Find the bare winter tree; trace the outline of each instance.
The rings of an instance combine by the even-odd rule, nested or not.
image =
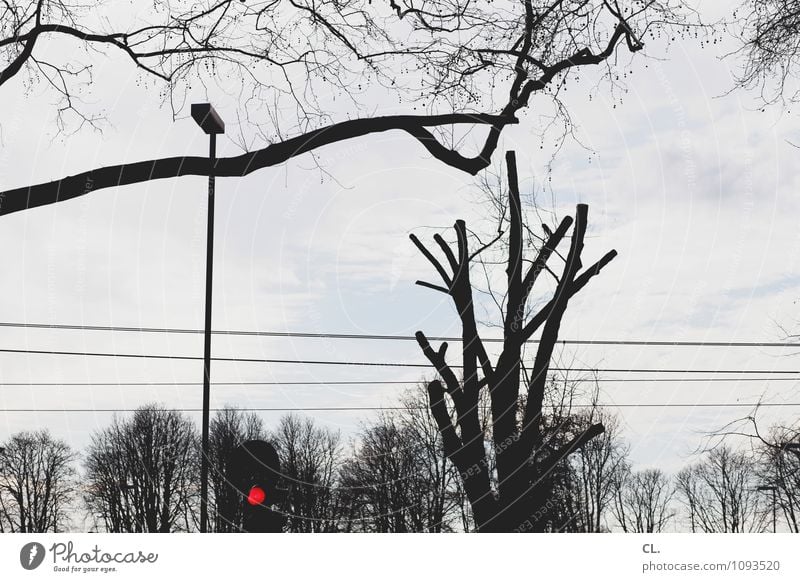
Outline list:
[[[800,429],[782,426],[775,426],[769,432],[768,439],[761,442],[757,449],[758,455],[758,473],[760,480],[763,485],[775,487],[776,501],[778,508],[790,530],[795,533],[800,533]]]
[[[264,439],[266,435],[262,420],[255,413],[245,413],[234,407],[226,407],[216,413],[209,423],[209,485],[210,489],[209,510],[213,532],[242,532],[242,496],[228,480],[230,472],[229,462],[234,448],[249,440]]]
[[[573,218],[566,217],[541,246],[533,259],[527,262],[524,254],[523,223],[514,152],[506,155],[509,187],[506,272],[507,286],[503,316],[504,341],[497,362],[491,361],[479,333],[475,316],[470,270],[477,252],[470,250],[465,222],[459,220],[454,225],[457,241],[455,250],[438,234],[433,238],[446,258],[448,269],[412,234],[411,239],[440,275],[443,284],[417,283],[448,295],[454,302],[462,327],[461,365],[464,379],[459,380],[447,359],[447,342],[435,350],[423,332],[417,332],[417,342],[441,378],[428,383],[430,410],[443,437],[445,452],[460,472],[479,531],[545,530],[547,503],[551,495],[550,472],[561,460],[604,431],[601,422],[581,427],[564,442],[556,444],[545,438],[543,411],[550,365],[562,321],[570,298],[578,292],[617,255],[611,251],[581,273],[588,209],[586,205],[578,205],[570,245],[561,275],[557,277],[553,297],[532,315],[527,304],[533,288],[542,273],[551,273],[548,262],[573,224]],[[493,487],[484,446],[485,432],[478,417],[481,390],[488,391],[491,405],[491,434],[498,486]],[[531,366],[522,362],[523,346],[540,331],[535,358]]]
[[[416,439],[417,435],[396,416],[383,414],[374,422],[365,426],[359,435],[358,444],[352,457],[343,464],[341,483],[350,511],[349,520],[357,531],[389,533],[425,532],[448,530],[444,514],[447,493],[431,474],[431,468],[426,457],[425,443]]]
[[[70,514],[75,508],[71,506],[77,486],[74,466],[75,454],[64,441],[53,439],[47,430],[33,432],[21,432],[13,436],[0,447],[0,532],[37,533],[64,531],[70,520]]]
[[[767,514],[762,500],[763,494],[757,491],[758,483],[755,462],[745,451],[733,450],[730,446],[722,444],[708,451],[703,459],[679,472],[676,478],[676,487],[679,498],[687,510],[692,532],[719,533],[743,533],[764,531]]]
[[[0,89],[22,74],[29,85],[43,84],[57,96],[59,126],[94,124],[98,119],[79,104],[82,91],[91,87],[92,68],[99,52],[122,59],[141,74],[142,82],[160,86],[164,98],[178,115],[192,85],[223,87],[241,100],[239,116],[258,130],[240,141],[245,154],[216,160],[213,171],[217,176],[242,176],[332,143],[393,129],[405,132],[443,164],[474,174],[488,165],[505,127],[518,122],[518,115],[537,93],[552,98],[577,69],[604,64],[610,74],[623,50],[634,54],[643,48],[643,39],[680,26],[688,15],[681,0],[650,0],[630,4],[604,0],[511,0],[489,3],[460,0],[405,0],[374,3],[370,0],[267,2],[237,2],[233,0],[176,0],[141,3],[127,11],[112,3],[87,5],[66,0],[12,0],[0,7]],[[87,170],[55,181],[0,191],[0,215],[69,199],[108,187],[187,175],[209,175],[213,169],[206,157],[175,157]],[[459,152],[457,128],[484,127],[476,152]],[[375,116],[376,105],[389,99],[410,104],[412,114]]]
[[[774,486],[774,498],[763,500],[770,503],[766,510],[768,519],[776,521],[783,517],[788,528],[792,531],[800,533],[798,519],[800,515],[800,429],[797,424],[775,424],[765,431],[760,428],[761,422],[758,418],[760,403],[750,414],[729,423],[712,435],[716,438],[722,439],[743,437],[749,440],[755,454],[753,458],[754,468],[758,483],[764,493],[769,493]],[[775,507],[771,506],[774,500]]]
[[[739,84],[745,87],[759,89],[765,102],[786,101],[795,102],[800,94],[794,83],[800,71],[800,3],[796,0],[745,0],[737,10],[735,16],[738,20],[741,46],[734,54],[741,59],[742,66],[738,79]]]
[[[282,418],[271,437],[271,441],[279,453],[285,486],[288,490],[288,505],[292,508],[288,520],[288,530],[292,532],[334,532],[338,530],[342,510],[341,502],[336,489],[341,458],[340,433],[318,426],[312,419],[290,414]]]
[[[628,447],[621,441],[618,418],[606,413],[595,412],[590,418],[573,417],[568,420],[580,427],[588,426],[594,421],[601,422],[605,430],[563,461],[562,466],[557,469],[560,478],[555,480],[555,493],[553,497],[559,504],[560,523],[556,522],[552,525],[556,531],[588,533],[610,532],[608,523],[618,483],[629,469],[627,461]]]
[[[723,436],[735,435],[748,437],[754,445],[756,453],[757,472],[761,486],[774,488],[775,513],[779,511],[791,532],[800,533],[800,428],[796,425],[786,425],[778,424],[765,431],[760,430],[757,417],[758,407],[751,414],[728,425],[722,431]],[[777,514],[772,517],[777,519]]]
[[[385,412],[374,421],[365,425],[358,438],[354,453],[342,466],[341,495],[348,505],[349,529],[359,531],[392,532],[435,532],[468,531],[474,527],[470,507],[457,471],[444,452],[442,439],[427,403],[427,390],[424,385],[408,389],[401,397],[398,410]]]
[[[190,420],[179,412],[156,405],[146,405],[137,409],[129,419],[115,418],[109,427],[93,435],[85,460],[86,502],[92,512],[100,518],[108,532],[135,532],[162,533],[176,531],[188,531],[194,527],[199,469],[199,445],[195,427]]]
[[[420,492],[427,515],[424,519],[424,531],[434,532],[453,531],[468,531],[474,528],[470,507],[458,472],[445,453],[441,435],[428,405],[427,384],[408,389],[400,399],[401,411],[397,413],[398,421],[414,445],[413,452],[416,457],[417,482],[422,484]],[[482,413],[484,420],[489,416]]]
[[[659,469],[646,469],[638,471],[626,471],[621,473],[616,484],[612,510],[618,524],[624,532],[641,533],[656,533],[663,532],[675,514],[671,507],[671,502],[675,494],[675,490],[668,477]]]

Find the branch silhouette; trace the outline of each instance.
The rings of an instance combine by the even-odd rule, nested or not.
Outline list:
[[[498,132],[503,126],[519,122],[514,116],[455,113],[432,116],[420,116],[404,115],[348,120],[322,128],[237,156],[217,159],[213,169],[216,177],[243,177],[257,170],[280,164],[294,157],[330,144],[370,134],[393,130],[403,130],[415,137],[434,157],[451,166],[473,174],[488,166],[495,144],[474,157],[467,157],[442,145],[424,128],[455,124],[479,124],[488,125]],[[97,168],[57,180],[0,192],[0,216],[23,210],[72,199],[102,189],[188,175],[209,176],[212,168],[209,158],[180,156]]]

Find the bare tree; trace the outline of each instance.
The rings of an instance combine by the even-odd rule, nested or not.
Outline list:
[[[791,81],[797,78],[800,71],[800,4],[795,0],[744,0],[736,11],[735,16],[738,21],[741,46],[733,54],[741,59],[742,66],[737,81],[743,87],[759,89],[764,100],[770,102],[786,100],[791,102],[796,101],[800,94],[797,89],[791,86]]]
[[[97,51],[109,50],[124,57],[146,82],[160,82],[175,113],[179,113],[190,85],[233,83],[242,104],[239,116],[257,126],[254,135],[242,138],[243,155],[217,159],[213,168],[206,157],[174,157],[93,169],[54,181],[0,192],[0,215],[73,198],[108,187],[187,175],[243,176],[329,144],[379,132],[397,130],[405,132],[442,163],[473,174],[488,166],[503,131],[538,92],[550,99],[577,69],[604,64],[610,74],[621,51],[636,53],[642,49],[644,36],[685,24],[686,11],[681,0],[652,0],[631,4],[598,0],[477,3],[461,0],[405,0],[374,3],[370,0],[308,1],[254,3],[229,0],[172,0],[141,4],[139,14],[117,14],[103,6],[90,6],[65,0],[11,0],[0,7],[0,88],[17,75],[27,73],[31,83],[41,82],[58,96],[59,125],[64,126],[64,114],[75,114],[79,125],[97,121],[79,106],[80,86],[90,84],[93,59],[85,54],[67,61],[65,54],[81,55],[80,51],[39,51],[46,42],[70,42],[96,58]],[[369,116],[389,95],[426,113]],[[460,151],[459,127],[485,127],[477,152],[471,154]],[[347,110],[335,121],[332,103],[319,95],[337,95]]]
[[[757,491],[758,482],[754,460],[746,452],[733,450],[730,446],[722,444],[705,453],[704,458],[692,465],[681,470],[676,477],[676,487],[679,498],[687,510],[692,532],[719,533],[742,533],[764,531],[766,516],[765,508],[762,504],[762,494]]]
[[[612,511],[619,525],[624,532],[643,533],[656,533],[663,532],[670,521],[674,518],[675,514],[670,505],[675,493],[675,489],[667,476],[659,469],[644,469],[646,470],[621,472],[615,487]]]
[[[270,438],[280,456],[283,480],[288,490],[288,504],[292,510],[288,517],[288,530],[294,532],[333,532],[338,530],[342,509],[336,488],[341,460],[340,433],[317,426],[312,419],[291,414],[281,418],[277,428]]]
[[[543,412],[548,383],[548,372],[561,325],[570,297],[578,292],[617,255],[613,250],[579,274],[583,266],[581,258],[587,224],[588,206],[578,205],[571,241],[561,276],[557,277],[553,297],[529,317],[528,299],[541,273],[552,273],[548,266],[549,260],[573,223],[567,216],[550,235],[527,266],[524,255],[523,224],[514,152],[508,152],[507,157],[508,185],[508,255],[506,261],[507,287],[502,311],[504,335],[502,350],[495,363],[491,361],[479,334],[475,314],[470,268],[477,253],[470,251],[466,226],[460,219],[455,225],[457,241],[455,250],[438,234],[433,237],[446,259],[449,270],[412,234],[411,239],[440,275],[443,284],[417,283],[452,297],[461,322],[463,381],[459,380],[446,358],[447,342],[434,350],[423,331],[416,334],[420,347],[441,378],[428,383],[429,405],[443,438],[445,452],[460,472],[479,531],[543,530],[547,522],[544,518],[552,487],[549,476],[553,468],[564,458],[604,431],[603,424],[596,423],[580,428],[561,444],[548,441]],[[493,490],[484,441],[486,434],[480,423],[478,411],[481,390],[488,391],[491,404],[491,431],[497,475],[497,489]],[[523,362],[523,346],[541,329],[536,355],[530,367]],[[451,419],[451,409],[457,421]]]
[[[594,412],[594,416],[583,420],[579,415],[569,420],[579,426],[588,426],[595,420],[601,422],[605,429],[602,434],[590,440],[573,454],[562,461],[563,467],[560,467],[560,478],[555,480],[555,493],[553,497],[560,503],[561,523],[552,524],[556,531],[564,531],[586,533],[609,532],[608,520],[618,483],[629,469],[627,461],[628,448],[621,440],[618,420],[610,414]]]
[[[350,508],[350,518],[355,529],[362,531],[393,533],[446,531],[450,529],[446,513],[450,508],[450,491],[443,489],[445,476],[431,465],[428,445],[414,429],[404,423],[397,416],[382,414],[376,421],[365,426],[361,432],[353,456],[343,464],[341,486]]]
[[[70,506],[76,490],[76,472],[73,466],[76,455],[64,441],[53,439],[47,430],[33,432],[22,432],[14,435],[0,447],[0,532],[38,533],[63,531],[70,520],[70,512],[75,509]]]
[[[245,413],[234,407],[226,407],[217,412],[209,423],[209,464],[210,468],[209,481],[210,492],[209,509],[212,517],[211,524],[214,532],[242,532],[242,508],[243,496],[229,481],[231,455],[235,448],[247,440],[262,440],[267,436],[262,421],[255,413]]]
[[[760,480],[763,485],[775,487],[776,502],[790,531],[800,534],[800,429],[782,426],[775,426],[769,432],[768,438],[760,442],[757,449],[758,458],[758,465],[757,469]]]
[[[408,389],[401,397],[398,410],[384,413],[375,421],[364,426],[353,456],[344,464],[342,472],[342,495],[350,506],[351,528],[364,531],[395,532],[431,532],[468,531],[474,527],[470,507],[457,471],[444,452],[442,439],[427,403],[427,390],[423,385]]]
[[[191,530],[195,523],[195,504],[198,496],[199,452],[197,432],[191,421],[179,412],[156,405],[146,405],[137,409],[129,419],[114,418],[111,426],[93,435],[85,458],[86,504],[103,522],[108,532],[137,532],[160,533]]]
[[[397,415],[399,422],[413,445],[413,453],[416,457],[416,469],[418,473],[418,483],[424,485],[419,494],[425,497],[423,504],[427,512],[424,522],[425,531],[436,532],[460,530],[468,531],[474,528],[470,506],[457,470],[445,453],[441,435],[428,405],[426,385],[420,385],[406,391],[400,398],[402,409]],[[485,420],[489,415],[481,414]]]

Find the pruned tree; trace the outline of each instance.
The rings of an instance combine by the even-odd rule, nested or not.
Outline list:
[[[706,452],[704,458],[692,465],[681,470],[676,477],[676,487],[679,498],[687,511],[692,532],[717,533],[743,533],[764,531],[767,513],[763,504],[762,495],[757,489],[758,485],[756,467],[753,458],[744,451],[733,449],[725,443]]]
[[[70,521],[70,516],[75,508],[71,506],[77,487],[77,474],[73,465],[76,455],[65,441],[54,439],[47,430],[33,432],[20,432],[9,438],[0,448],[0,532],[39,533],[64,531]]]
[[[313,419],[290,414],[281,418],[270,439],[279,454],[283,480],[288,492],[288,505],[292,508],[288,517],[288,532],[334,532],[339,530],[342,508],[337,489],[338,474],[341,462],[340,434],[336,431],[317,426]]]
[[[564,218],[529,261],[524,256],[523,221],[514,152],[506,154],[509,190],[505,304],[501,315],[504,334],[501,354],[492,363],[478,331],[470,272],[475,258],[483,249],[471,252],[465,222],[460,220],[455,223],[456,244],[454,249],[438,234],[433,237],[447,261],[447,268],[412,234],[411,239],[440,275],[442,285],[418,281],[420,285],[450,296],[456,308],[462,328],[461,360],[462,380],[458,378],[447,358],[447,342],[435,350],[422,330],[415,335],[422,351],[440,376],[428,385],[430,410],[443,437],[445,452],[460,472],[479,531],[545,530],[548,504],[552,490],[550,472],[563,459],[604,431],[601,422],[581,427],[558,445],[547,439],[543,412],[550,365],[560,328],[571,297],[577,293],[617,255],[613,250],[583,271],[582,255],[587,224],[588,206],[578,205],[569,247],[560,277],[555,278],[555,289],[550,300],[531,315],[529,305],[532,290],[542,274],[553,272],[547,264],[574,222],[571,217]],[[493,488],[484,444],[485,430],[481,425],[478,412],[481,390],[488,391],[491,407],[491,436],[498,484]],[[523,362],[523,347],[538,331],[539,336],[533,363]]]
[[[265,438],[266,432],[261,419],[254,413],[246,413],[236,408],[226,406],[215,414],[209,425],[209,481],[210,495],[209,504],[210,522],[214,532],[241,532],[243,517],[242,508],[243,496],[228,479],[231,470],[230,463],[234,449],[247,440],[260,440]]]
[[[603,0],[512,0],[490,3],[457,0],[405,0],[374,3],[369,0],[266,2],[163,0],[141,5],[137,14],[65,0],[11,0],[0,7],[0,88],[19,75],[28,74],[29,84],[42,83],[57,95],[60,127],[67,112],[75,115],[79,124],[94,123],[96,117],[79,107],[80,87],[91,83],[92,66],[98,50],[120,55],[149,83],[158,83],[176,115],[182,110],[191,85],[232,84],[241,103],[239,115],[258,129],[240,143],[245,153],[211,162],[205,157],[173,157],[87,170],[54,181],[0,191],[0,215],[66,200],[109,187],[188,175],[243,176],[333,143],[375,133],[396,130],[408,134],[440,162],[473,175],[488,166],[502,134],[537,93],[555,97],[563,83],[579,69],[605,64],[611,74],[620,52],[639,53],[645,37],[685,23],[687,11],[681,0],[649,0],[632,4]],[[456,128],[484,128],[476,153],[460,151]],[[371,113],[389,97],[412,105],[410,114],[378,116]],[[341,115],[333,115],[335,97],[347,107]],[[66,43],[75,50],[43,51]]]
[[[196,429],[192,422],[180,412],[152,404],[139,407],[129,419],[114,418],[111,425],[93,435],[85,457],[86,502],[90,509],[103,523],[108,532],[162,533],[194,529],[199,469],[199,442]]]
[[[663,532],[674,517],[675,513],[671,506],[675,493],[675,489],[667,475],[659,469],[646,469],[637,471],[626,471],[621,473],[615,487],[612,511],[621,529],[627,533],[656,533]]]

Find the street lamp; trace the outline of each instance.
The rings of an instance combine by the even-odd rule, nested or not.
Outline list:
[[[776,497],[777,487],[772,485],[763,485],[757,487],[757,491],[764,492],[772,492],[772,509],[773,533],[776,533]]]
[[[191,105],[191,115],[204,132],[209,135],[209,161],[207,243],[205,298],[204,361],[201,467],[200,531],[204,534],[207,530],[208,514],[207,502],[208,488],[209,424],[210,374],[211,342],[213,259],[214,210],[216,147],[216,134],[224,134],[224,123],[213,107],[208,103],[201,103]]]

